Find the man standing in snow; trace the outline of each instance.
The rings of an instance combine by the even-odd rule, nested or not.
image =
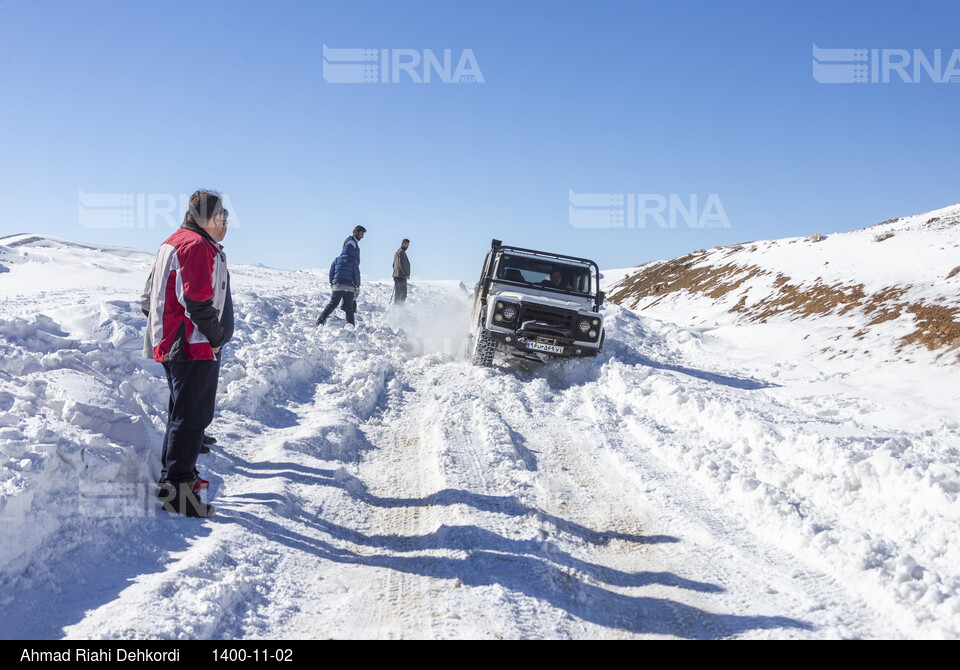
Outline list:
[[[209,191],[197,191],[191,196],[182,226],[161,245],[154,268],[149,297],[149,327],[154,360],[163,364],[170,392],[168,421],[162,449],[159,497],[164,510],[192,517],[210,517],[215,509],[199,500],[199,492],[210,484],[199,477],[196,467],[205,429],[213,419],[219,369],[218,354],[233,330],[232,313],[226,314],[229,287],[225,255],[220,243],[226,235],[227,219],[220,194]]]
[[[359,243],[367,230],[362,226],[356,226],[352,235],[345,240],[340,254],[333,262],[330,267],[329,278],[333,292],[329,302],[317,320],[317,326],[323,325],[336,307],[342,303],[346,316],[347,323],[354,325],[355,297],[359,291],[360,283],[360,260]]]
[[[409,239],[403,239],[400,247],[396,252],[393,263],[393,277],[395,285],[394,288],[393,301],[397,304],[403,304],[407,296],[407,282],[410,277],[410,264],[406,254],[406,251],[410,243]]]
[[[153,359],[153,350],[150,321],[150,296],[153,279],[154,267],[147,278],[141,298],[141,308],[144,315],[148,319],[144,334],[143,358]],[[234,325],[234,310],[230,285],[229,272],[227,278],[226,300],[221,320],[224,330],[224,345],[232,338]],[[200,454],[210,453],[210,446],[217,443],[216,439],[205,432],[203,438],[200,449]],[[222,358],[223,352],[221,347],[221,351],[217,352],[216,357],[218,365],[218,379],[219,377],[219,368],[222,364]],[[225,221],[228,214],[228,210],[224,209],[223,214]]]

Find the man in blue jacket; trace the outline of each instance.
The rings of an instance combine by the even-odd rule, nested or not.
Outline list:
[[[323,325],[332,312],[342,303],[346,316],[347,323],[354,325],[354,308],[355,296],[360,286],[360,262],[359,243],[367,230],[362,226],[356,226],[352,235],[346,239],[340,254],[331,264],[329,277],[333,292],[330,301],[317,320],[317,326]]]

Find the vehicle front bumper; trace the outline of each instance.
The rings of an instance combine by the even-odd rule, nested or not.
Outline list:
[[[536,338],[512,332],[504,332],[488,329],[488,335],[500,348],[510,350],[527,355],[542,354],[563,358],[589,357],[596,356],[599,351],[599,345],[595,343],[587,343],[567,340],[557,337],[555,345],[546,345],[561,348],[561,351],[548,350],[527,345],[536,342]]]

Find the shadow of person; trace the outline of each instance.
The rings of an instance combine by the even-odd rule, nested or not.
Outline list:
[[[661,585],[704,593],[716,593],[724,590],[719,586],[692,581],[664,572],[627,573],[575,559],[550,543],[507,539],[493,532],[473,527],[444,527],[424,536],[366,535],[345,527],[300,515],[299,522],[323,533],[337,543],[311,536],[243,511],[226,509],[217,517],[218,523],[238,523],[263,538],[335,563],[386,569],[432,579],[448,580],[472,587],[499,586],[518,596],[528,597],[562,610],[584,621],[633,634],[651,634],[693,639],[714,639],[735,637],[752,630],[787,629],[811,630],[812,626],[796,619],[774,616],[747,616],[714,613],[666,598],[623,594],[606,587],[638,587]],[[426,549],[452,549],[458,556],[407,555]],[[375,554],[337,547],[343,543],[379,549]]]

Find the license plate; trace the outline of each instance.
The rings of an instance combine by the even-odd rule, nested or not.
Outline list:
[[[565,347],[561,346],[550,345],[537,342],[526,342],[526,348],[551,353],[562,354]]]

